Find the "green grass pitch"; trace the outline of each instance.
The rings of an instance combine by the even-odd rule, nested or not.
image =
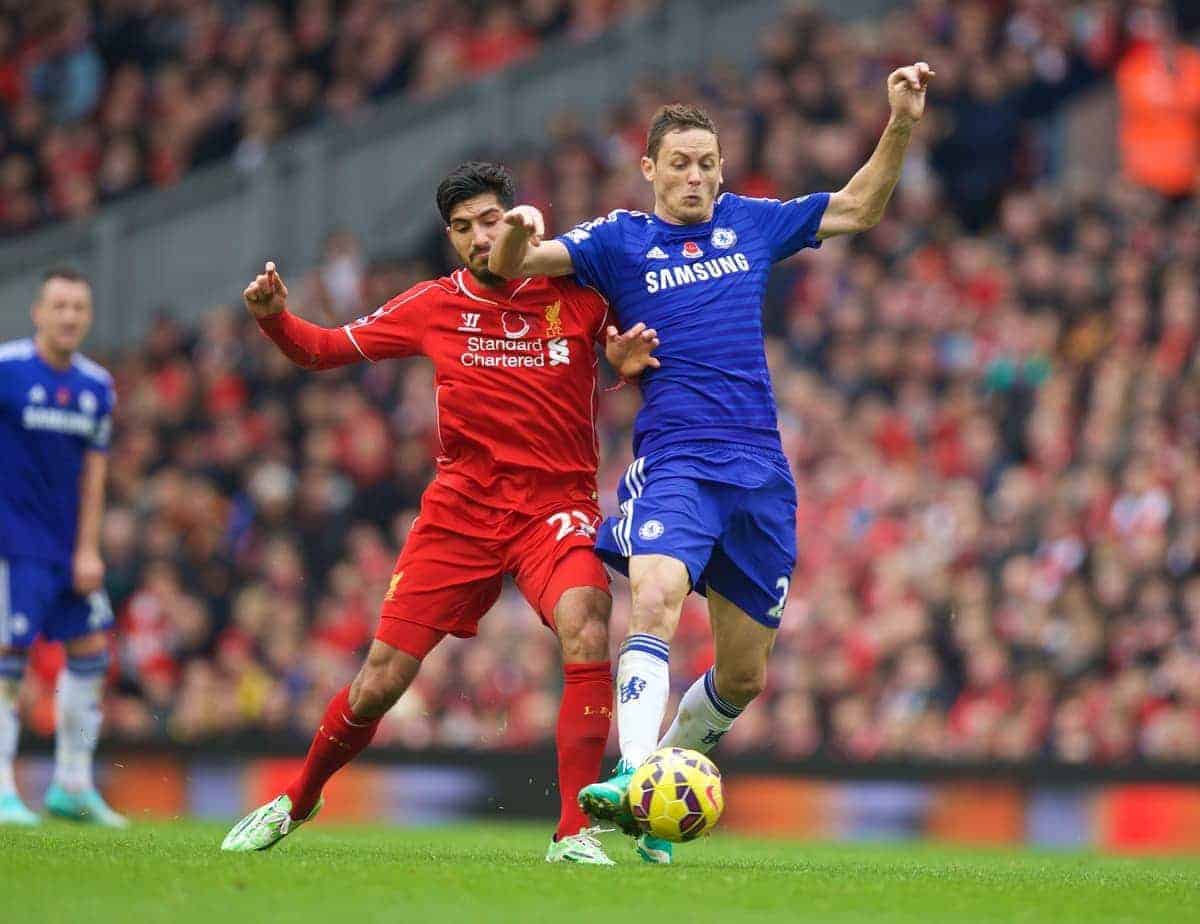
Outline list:
[[[547,827],[503,823],[426,829],[311,825],[268,853],[228,856],[217,851],[225,826],[189,822],[144,824],[120,833],[49,822],[36,829],[0,828],[0,921],[24,924],[134,922],[321,922],[325,924],[376,922],[520,922],[526,924],[749,922],[919,922],[1097,924],[1200,921],[1200,859],[1116,858],[1089,854],[958,848],[909,844],[828,845],[737,837],[724,833],[678,850],[673,868],[645,867],[618,834],[604,836],[618,867],[588,868],[544,863]]]

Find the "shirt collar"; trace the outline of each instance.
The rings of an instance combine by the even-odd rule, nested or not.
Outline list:
[[[528,285],[534,277],[523,277],[505,281],[502,285],[495,287],[487,287],[483,285],[466,268],[460,268],[457,272],[456,277],[458,286],[469,298],[494,304],[498,304],[502,301],[510,301],[517,293]]]

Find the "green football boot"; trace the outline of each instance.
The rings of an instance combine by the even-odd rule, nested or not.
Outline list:
[[[618,762],[611,777],[607,780],[588,785],[581,789],[578,798],[579,805],[586,813],[597,820],[611,822],[627,834],[636,837],[642,832],[633,816],[628,799],[628,791],[635,768],[623,759]]]
[[[269,849],[300,826],[314,818],[323,806],[324,798],[320,798],[310,813],[303,819],[293,819],[290,814],[292,803],[287,794],[282,794],[272,801],[258,808],[240,820],[225,837],[221,845],[221,851],[246,852]]]
[[[581,829],[577,834],[551,841],[546,856],[546,862],[570,862],[594,865],[616,865],[605,853],[597,837],[598,834],[612,831],[612,828],[593,827]]]
[[[60,818],[112,828],[124,828],[129,826],[129,821],[106,804],[99,792],[92,788],[76,792],[70,791],[53,782],[46,793],[44,804],[46,811]]]
[[[23,803],[18,794],[14,792],[0,796],[0,825],[10,825],[33,826],[40,824],[40,818]]]
[[[660,865],[669,865],[672,861],[673,846],[671,842],[653,836],[649,834],[642,834],[635,840],[635,848],[642,860],[648,863]]]

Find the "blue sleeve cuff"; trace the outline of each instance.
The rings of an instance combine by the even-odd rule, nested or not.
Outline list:
[[[586,256],[578,244],[565,235],[554,238],[566,247],[572,263],[572,271],[579,282],[586,286],[595,286],[595,282],[591,275]]]

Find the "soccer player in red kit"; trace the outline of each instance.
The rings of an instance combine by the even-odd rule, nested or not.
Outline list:
[[[243,851],[268,848],[318,812],[324,782],[368,745],[381,718],[414,680],[422,660],[447,634],[471,638],[509,573],[540,618],[561,640],[565,679],[557,731],[561,818],[546,859],[611,865],[575,799],[580,788],[597,777],[613,711],[607,628],[611,603],[607,573],[591,548],[599,515],[596,481],[598,447],[594,424],[597,396],[597,346],[607,334],[606,358],[625,377],[655,365],[655,334],[639,325],[622,335],[607,325],[607,304],[598,293],[568,278],[531,277],[508,282],[487,271],[488,254],[514,198],[511,174],[499,165],[467,162],[440,183],[436,199],[451,242],[465,265],[449,276],[415,285],[367,316],[335,330],[313,325],[287,312],[287,290],[271,263],[243,293],[248,308],[266,334],[294,363],[311,370],[420,354],[434,361],[439,455],[437,475],[422,497],[420,512],[396,565],[374,641],[356,678],[330,701],[300,774],[279,797],[243,818],[226,836],[221,849]]]

